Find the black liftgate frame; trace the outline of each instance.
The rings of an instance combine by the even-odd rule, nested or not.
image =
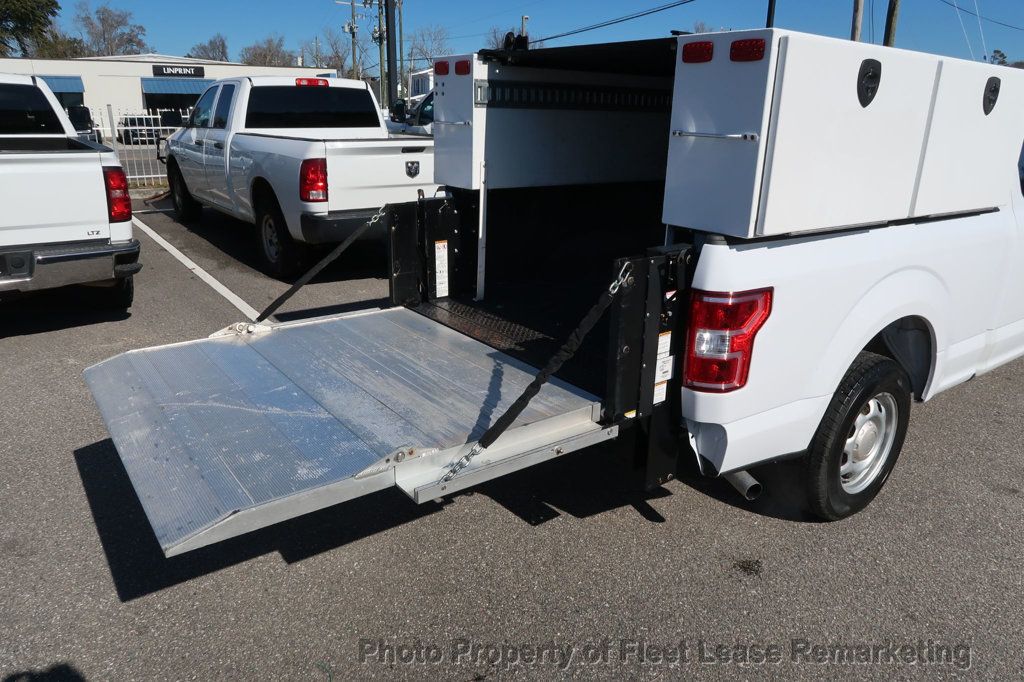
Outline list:
[[[695,461],[682,420],[680,389],[690,284],[696,259],[691,245],[650,248],[644,256],[617,259],[608,270],[609,283],[628,261],[632,266],[630,278],[619,291],[608,312],[609,324],[607,375],[602,422],[621,425],[619,440],[634,439],[633,469],[641,487],[652,488],[673,479],[682,468],[690,469]],[[473,292],[476,269],[476,192],[453,198],[422,199],[416,203],[395,205],[385,218],[389,240],[391,303],[411,307],[437,298],[435,284],[435,242],[447,241],[450,293]]]

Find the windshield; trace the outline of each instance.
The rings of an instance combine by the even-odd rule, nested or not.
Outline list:
[[[357,128],[376,127],[380,125],[379,116],[369,92],[365,89],[307,86],[262,86],[251,89],[246,119],[246,128]]]

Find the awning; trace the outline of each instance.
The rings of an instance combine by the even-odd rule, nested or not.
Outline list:
[[[61,76],[41,75],[40,77],[49,87],[54,93],[84,93],[84,86],[81,77],[77,76]]]
[[[143,92],[147,94],[187,94],[200,95],[215,81],[203,79],[163,78],[145,77],[141,79]]]

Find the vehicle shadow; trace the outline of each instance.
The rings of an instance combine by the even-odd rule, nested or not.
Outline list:
[[[228,259],[257,272],[261,270],[257,247],[256,228],[252,225],[204,207],[198,221],[178,224],[222,253]],[[387,278],[387,253],[383,240],[363,240],[356,242],[312,280],[312,284],[347,281],[356,279]],[[174,220],[171,199],[163,197],[145,201],[146,206],[166,213],[169,219]],[[312,248],[307,265],[308,270],[329,252],[333,245]]]
[[[801,484],[802,478],[801,459],[789,459],[762,465],[748,470],[762,485],[764,491],[757,500],[749,501],[743,497],[724,479],[699,476],[700,475],[681,476],[679,480],[693,490],[718,501],[750,513],[787,521],[814,523],[822,522],[805,507],[805,494]]]
[[[45,669],[20,671],[7,674],[2,678],[2,682],[85,682],[86,677],[72,665],[65,663],[56,663]]]
[[[395,488],[347,502],[171,558],[164,557],[111,440],[107,439],[76,450],[74,456],[119,599],[126,602],[275,551],[288,563],[294,563],[439,512],[450,499],[417,505]],[[622,507],[631,507],[650,523],[665,521],[647,501],[671,495],[665,487],[643,493],[629,487],[607,466],[603,466],[602,457],[620,459],[603,445],[598,452],[574,453],[491,482],[458,495],[484,494],[534,527],[558,516],[561,511],[582,519]]]
[[[121,310],[104,310],[97,306],[98,291],[77,285],[61,288],[36,292],[0,300],[0,339],[9,337],[39,334],[95,324],[99,322],[121,321],[130,318],[130,312]]]

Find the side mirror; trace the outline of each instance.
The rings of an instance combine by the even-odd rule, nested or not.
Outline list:
[[[407,121],[407,112],[405,100],[397,100],[391,105],[390,114],[392,121],[403,123]]]

